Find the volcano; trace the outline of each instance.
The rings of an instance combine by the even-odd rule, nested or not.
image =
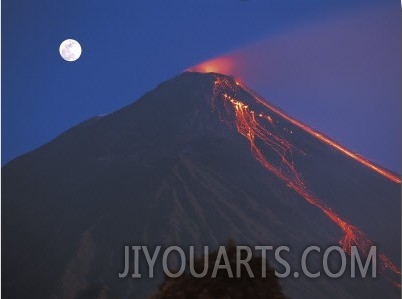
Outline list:
[[[163,281],[161,274],[153,279],[118,278],[118,274],[123,269],[124,245],[200,247],[207,245],[215,248],[229,239],[252,246],[258,245],[289,246],[287,258],[293,269],[300,269],[300,255],[307,246],[314,245],[324,248],[340,244],[348,253],[352,244],[364,255],[373,244],[377,246],[378,278],[351,278],[346,274],[336,279],[323,276],[315,279],[299,276],[280,279],[284,291],[290,298],[399,298],[400,290],[400,193],[401,181],[399,176],[346,149],[331,139],[295,120],[229,76],[213,73],[186,72],[161,84],[132,104],[107,116],[94,117],[72,128],[47,144],[12,161],[3,167],[2,220],[2,289],[4,298],[145,298]],[[318,269],[323,256],[313,255],[310,262],[311,273]]]

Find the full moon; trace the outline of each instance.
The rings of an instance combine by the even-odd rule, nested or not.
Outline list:
[[[72,62],[72,61],[76,61],[81,55],[82,51],[81,46],[76,40],[72,39],[68,39],[63,41],[60,45],[59,50],[61,56],[64,60]]]

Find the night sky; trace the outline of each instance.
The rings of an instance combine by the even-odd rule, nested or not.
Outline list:
[[[397,0],[358,1],[342,0],[311,1],[217,0],[103,1],[3,0],[2,8],[2,165],[22,154],[41,146],[69,128],[93,116],[107,114],[131,103],[160,83],[199,63],[213,59],[217,70],[237,76],[258,93],[296,118],[333,138],[354,151],[394,171],[401,172],[401,104],[400,83],[401,79],[400,4]],[[69,37],[79,41],[83,49],[82,57],[75,62],[66,62],[60,56],[58,50],[60,43]]]

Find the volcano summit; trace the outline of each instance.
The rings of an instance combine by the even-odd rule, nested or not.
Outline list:
[[[187,72],[163,83],[132,104],[107,116],[93,118],[69,130],[45,145],[12,161],[3,168],[3,246],[2,251],[3,273],[3,295],[8,298],[146,298],[162,280],[160,275],[153,279],[122,279],[117,276],[123,267],[124,247],[130,245],[198,247],[208,245],[215,248],[229,239],[248,245],[285,245],[292,249],[287,258],[293,269],[299,269],[301,252],[311,244],[325,248],[339,244],[349,254],[351,246],[356,246],[364,256],[373,245],[378,247],[377,265],[379,272],[378,278],[351,278],[346,275],[336,279],[327,278],[288,277],[281,280],[284,291],[290,298],[399,298],[400,288],[400,186],[400,177],[348,150],[329,138],[292,118],[228,76],[212,73]],[[320,256],[313,256],[309,264],[312,272],[320,267]]]

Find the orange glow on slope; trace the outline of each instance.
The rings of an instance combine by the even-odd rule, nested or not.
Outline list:
[[[294,125],[314,136],[331,147],[340,151],[347,156],[359,162],[365,166],[387,178],[392,181],[396,183],[401,183],[401,178],[397,176],[389,171],[381,167],[376,165],[370,161],[355,153],[347,149],[335,141],[328,137],[320,133],[308,126],[292,118],[273,106],[269,105],[264,101],[257,95],[252,91],[246,87],[243,86],[241,87],[251,94],[262,104],[290,122]]]
[[[274,126],[272,116],[267,114],[267,110],[258,112],[251,110],[249,106],[236,97],[240,87],[234,86],[228,79],[216,77],[214,85],[213,109],[217,110],[218,102],[221,99],[226,112],[231,107],[234,114],[234,125],[239,133],[249,141],[251,153],[258,162],[265,168],[271,172],[293,190],[301,196],[309,203],[318,208],[340,228],[344,235],[339,242],[345,252],[350,254],[351,246],[355,245],[363,254],[367,255],[373,243],[365,234],[356,227],[349,223],[327,206],[316,196],[312,192],[308,190],[296,169],[293,162],[293,149],[297,149],[289,143],[289,141],[276,132]],[[304,125],[292,119],[277,109],[270,106],[258,98],[259,103],[264,107],[294,124],[304,129],[311,134],[317,132],[310,130],[306,130]],[[400,270],[383,254],[379,254],[380,268],[392,271],[395,275],[400,275]],[[218,110],[219,117],[222,121],[222,113]],[[270,155],[263,154],[269,149]],[[226,119],[224,123],[231,124]],[[315,134],[312,134],[322,140],[324,140]],[[278,162],[272,162],[276,158]],[[269,156],[271,161],[267,161]]]
[[[268,104],[260,97],[254,92],[242,84],[236,79],[235,84],[241,87],[254,97],[261,104],[265,106],[294,125],[312,135],[317,138],[321,141],[351,158],[392,181],[399,184],[401,183],[401,178],[389,171],[375,164],[356,153],[349,150],[327,136],[300,122],[292,118],[280,110],[271,105]],[[260,117],[265,117],[273,125],[271,116],[263,116],[261,113]]]

